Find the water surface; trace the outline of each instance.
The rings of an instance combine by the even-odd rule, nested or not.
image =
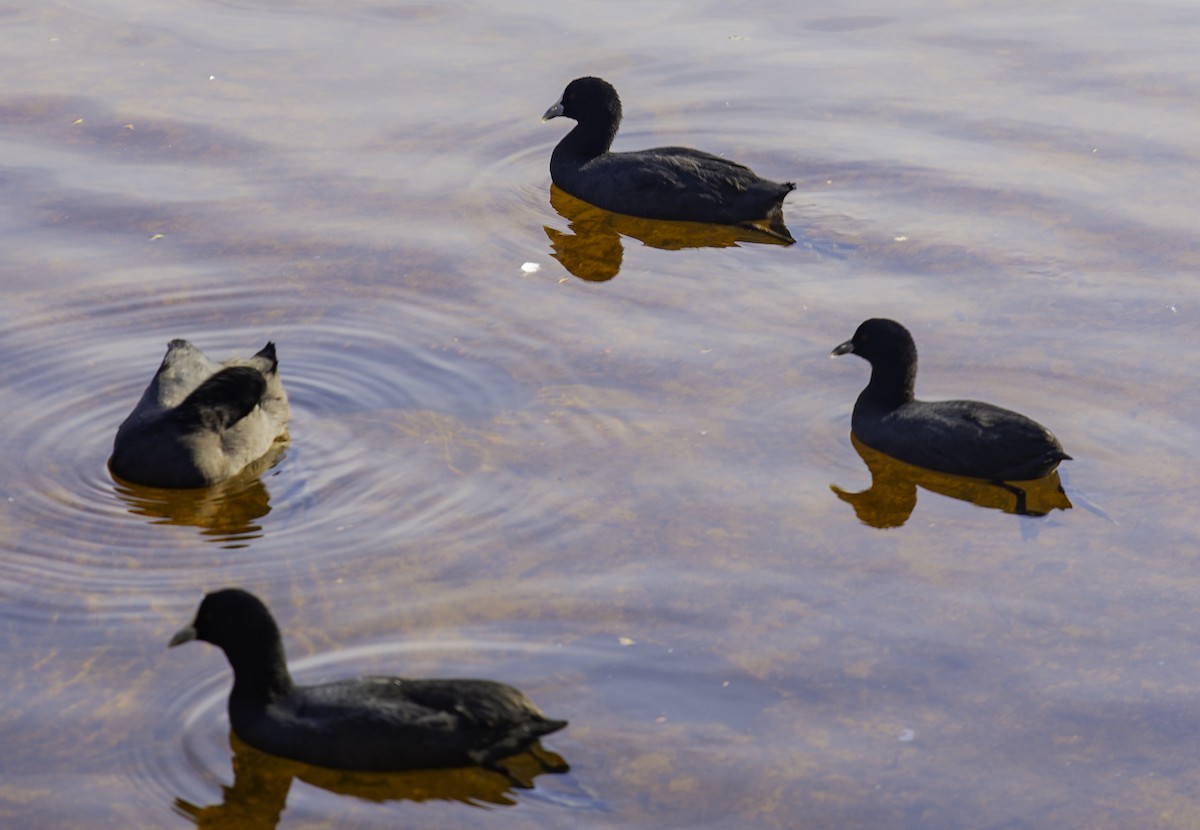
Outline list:
[[[1197,529],[1196,246],[1200,10],[1169,3],[997,7],[993,4],[507,3],[57,1],[0,6],[7,33],[0,84],[5,295],[0,317],[7,437],[0,445],[0,630],[5,678],[0,823],[24,827],[591,827],[1082,828],[1193,827],[1200,823]],[[308,682],[365,672],[489,677],[514,683],[571,726],[545,742],[572,767],[519,792],[481,771],[349,777],[278,761],[231,741],[223,710],[229,670],[212,647],[164,648],[206,590],[239,584],[265,597],[281,623],[297,678]],[[1073,456],[1033,511],[881,464],[850,442],[850,410],[869,367],[826,355],[870,315],[904,321],[920,347],[922,395],[986,398],[1049,424]],[[538,119],[574,76],[601,74],[623,94],[626,118],[617,148],[689,143],[800,185],[784,207],[794,247],[600,217],[551,193],[548,155],[568,125]],[[293,406],[292,443],[262,474],[206,494],[171,494],[114,483],[105,466],[112,438],[174,337],[187,337],[218,360],[275,341]]]

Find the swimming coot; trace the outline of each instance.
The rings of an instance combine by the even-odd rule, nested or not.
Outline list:
[[[566,87],[559,102],[546,111],[543,121],[563,115],[578,122],[553,150],[550,166],[552,180],[561,190],[605,210],[650,219],[688,221],[753,227],[790,242],[795,242],[783,221],[781,206],[785,195],[795,188],[794,182],[778,183],[757,177],[749,168],[708,153],[684,147],[664,147],[632,152],[609,152],[623,114],[615,88],[598,77],[577,78]]]
[[[270,342],[252,358],[233,358],[220,365],[184,339],[171,340],[162,363],[134,409],[118,429],[109,463],[114,475],[139,485],[168,488],[198,488],[228,479],[268,452],[276,441],[286,440],[289,404],[279,376],[275,345]]]
[[[941,472],[1000,481],[1037,479],[1052,472],[1061,461],[1070,459],[1052,432],[1024,415],[986,403],[962,400],[927,402],[913,399],[917,365],[917,351],[910,333],[899,323],[886,319],[869,319],[859,326],[852,339],[837,346],[830,356],[854,353],[866,359],[872,366],[871,379],[856,401],[852,417],[852,431],[865,445],[902,461]]]
[[[495,681],[464,679],[412,679],[372,676],[307,686],[296,686],[288,672],[280,631],[265,605],[250,593],[234,587],[205,595],[193,622],[174,635],[169,646],[200,639],[222,648],[231,665],[235,679],[227,706],[233,733],[247,744],[268,753],[322,767],[364,771],[392,771],[477,765],[508,775],[496,762],[532,747],[539,738],[567,726],[566,721],[549,719],[523,694],[513,687]]]

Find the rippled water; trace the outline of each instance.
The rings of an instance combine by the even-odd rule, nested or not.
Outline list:
[[[0,453],[0,629],[4,658],[0,825],[18,827],[486,827],[1188,828],[1200,825],[1197,529],[1196,246],[1200,9],[1164,3],[998,7],[993,4],[466,3],[57,0],[0,6],[7,35],[0,84],[5,299],[0,310],[0,382],[8,418]],[[270,758],[231,739],[223,708],[230,672],[215,648],[164,648],[205,591],[234,583],[263,595],[280,621],[297,678],[308,682],[361,673],[491,677],[517,684],[569,727],[544,742],[572,768],[521,791],[479,769],[383,776],[343,775]],[[799,184],[784,206],[796,246],[769,245],[726,230],[646,223],[596,211],[549,187],[548,155],[568,125],[538,120],[573,76],[602,74],[623,93],[626,118],[618,149],[686,142]],[[113,436],[175,336],[220,359],[275,341],[293,409],[290,444],[259,473],[198,494],[115,483],[105,467]],[[851,442],[848,419],[868,366],[826,356],[869,315],[903,320],[922,350],[921,394],[991,399],[1048,423],[1074,457],[1018,510],[1011,493],[898,465]]]

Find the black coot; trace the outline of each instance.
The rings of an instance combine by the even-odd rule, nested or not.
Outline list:
[[[1070,459],[1052,432],[1024,415],[985,402],[961,400],[928,402],[915,400],[914,390],[917,367],[917,351],[910,333],[899,323],[886,319],[869,319],[860,325],[852,339],[837,346],[831,356],[853,353],[865,358],[872,366],[871,379],[856,401],[852,417],[852,432],[867,446],[905,462],[941,472],[1000,481],[1037,479],[1052,472],[1061,461]]]
[[[225,589],[205,596],[191,625],[182,628],[170,641],[171,647],[197,638],[222,648],[233,669],[234,681],[227,708],[233,731],[242,741],[262,751],[317,766],[349,770],[386,771],[478,765],[509,775],[497,761],[531,748],[540,737],[566,727],[566,721],[549,719],[523,694],[513,687],[494,681],[466,679],[410,679],[391,677],[364,677],[308,686],[295,685],[288,671],[280,632],[266,606],[254,595],[239,589]]]
[[[754,227],[789,242],[795,242],[783,221],[781,206],[785,195],[795,188],[794,183],[778,183],[757,177],[749,168],[708,153],[684,147],[664,147],[632,152],[609,152],[622,117],[620,100],[614,87],[598,77],[582,77],[568,84],[559,102],[546,111],[543,120],[561,116],[574,119],[578,123],[557,145],[550,160],[551,180],[565,192],[605,210],[649,219],[686,221]]]

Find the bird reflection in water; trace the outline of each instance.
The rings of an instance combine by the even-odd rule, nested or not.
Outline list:
[[[1055,509],[1065,510],[1073,507],[1063,488],[1057,470],[1040,479],[1018,482],[996,482],[941,473],[902,462],[866,446],[851,432],[851,442],[871,473],[872,483],[868,489],[857,493],[848,492],[835,485],[830,486],[838,498],[850,504],[861,521],[877,528],[901,527],[908,519],[917,504],[917,486],[949,497],[1014,514],[1028,516],[1043,516]]]
[[[242,547],[251,540],[262,536],[262,527],[256,521],[270,512],[269,493],[259,477],[281,459],[287,446],[280,444],[231,479],[209,487],[189,489],[174,489],[143,486],[114,477],[115,492],[125,503],[130,513],[151,519],[153,523],[197,527],[205,538],[231,548]]]
[[[527,751],[504,760],[509,777],[476,767],[384,773],[340,771],[313,766],[264,753],[244,743],[231,732],[229,736],[234,780],[231,786],[223,787],[223,803],[201,807],[180,798],[175,798],[174,810],[203,830],[271,830],[278,825],[294,778],[328,792],[378,803],[389,801],[455,801],[474,806],[490,805],[509,806],[517,804],[515,789],[532,789],[534,778],[545,773],[564,773],[570,768],[562,757],[535,744]]]
[[[569,224],[569,232],[543,226],[551,244],[552,254],[570,273],[583,280],[596,282],[610,280],[619,273],[623,257],[622,235],[637,239],[647,246],[667,250],[708,247],[732,247],[744,243],[787,245],[793,244],[768,233],[745,227],[707,224],[691,222],[651,220],[606,211],[572,196],[552,184],[550,191],[550,203]]]

